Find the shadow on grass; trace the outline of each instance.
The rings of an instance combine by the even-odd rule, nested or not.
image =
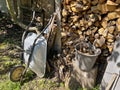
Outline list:
[[[22,81],[17,81],[21,83],[21,85],[25,85],[23,84],[26,83],[30,81],[31,81],[37,77],[37,76],[33,71],[28,68],[28,69],[24,75],[23,76]]]

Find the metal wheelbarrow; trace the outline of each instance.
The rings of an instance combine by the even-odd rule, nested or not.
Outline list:
[[[28,26],[27,30],[23,33],[22,41],[23,51],[23,59],[25,59],[21,61],[26,64],[25,65],[25,66],[22,64],[19,66],[14,67],[11,71],[10,74],[10,80],[14,82],[21,81],[22,81],[23,77],[25,74],[28,68],[29,68],[34,72],[38,75],[36,76],[43,77],[45,74],[46,66],[47,50],[47,41],[49,37],[51,30],[55,20],[55,18],[57,14],[55,13],[52,15],[48,23],[45,27],[41,32],[29,32],[28,30],[29,26],[31,26],[32,23],[35,17],[35,11],[33,11],[33,15],[32,19],[30,23]],[[45,37],[46,35],[47,37],[47,38]]]

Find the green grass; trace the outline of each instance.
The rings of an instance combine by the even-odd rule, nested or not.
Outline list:
[[[0,44],[0,49],[6,49],[9,45],[10,44],[3,42],[5,43]]]
[[[2,82],[0,82],[0,90],[20,90],[21,88],[20,83],[15,83],[9,80]]]

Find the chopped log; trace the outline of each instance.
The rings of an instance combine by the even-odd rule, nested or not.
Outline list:
[[[76,15],[75,16],[71,16],[71,18],[73,22],[77,22],[80,17]]]
[[[101,38],[99,37],[101,36],[97,33],[96,35],[95,33],[95,39]]]
[[[105,2],[107,0],[99,0],[100,5],[101,4]]]
[[[120,8],[119,8],[114,11],[119,15],[120,15]]]
[[[107,41],[111,43],[114,42],[114,39],[107,39]]]
[[[106,10],[109,11],[115,11],[117,7],[116,5],[106,5]]]
[[[67,36],[67,33],[63,32],[61,32],[61,37],[63,37]]]
[[[65,0],[65,4],[69,4],[71,0]]]
[[[92,6],[91,8],[91,12],[98,13],[99,13],[98,8],[98,6]]]
[[[106,29],[107,25],[108,21],[104,19],[101,21],[101,24],[104,29],[105,27]]]
[[[98,4],[98,0],[94,0],[90,3],[92,3],[92,5],[94,5]]]
[[[69,14],[68,13],[66,9],[63,9],[62,12],[62,16],[65,17]]]
[[[109,50],[109,52],[112,52],[113,48],[113,45],[107,45],[107,46]]]
[[[118,32],[119,31],[120,33],[120,18],[118,18],[116,22],[116,27]]]
[[[79,35],[82,35],[82,31],[78,30],[77,31]]]
[[[96,46],[99,47],[103,47],[101,46],[105,44],[105,39],[102,35],[100,38],[95,40]]]
[[[109,33],[108,32],[107,39],[113,39],[114,37],[114,35],[113,35]]]
[[[88,36],[92,34],[92,31],[91,30],[87,30],[86,32],[86,36],[87,34]]]
[[[107,9],[106,4],[98,4],[97,7],[98,10],[101,11],[101,14],[106,14],[108,12]]]
[[[118,24],[116,24],[117,30],[119,33],[120,31],[120,25]]]
[[[101,36],[104,32],[104,28],[100,28],[98,31],[98,32]]]
[[[117,12],[110,12],[110,14],[109,12],[107,16],[109,20],[111,20],[119,18],[120,16]]]
[[[116,23],[120,25],[120,18],[118,18],[116,22]]]
[[[116,0],[115,3],[120,4],[120,0]]]
[[[114,6],[118,6],[118,4],[110,0],[107,0],[106,4],[109,5]]]
[[[113,34],[113,33],[115,30],[115,26],[109,26],[111,27],[107,27],[109,33],[112,34]]]
[[[117,25],[116,24],[116,21],[114,20],[112,20],[108,22],[108,27],[113,26]]]

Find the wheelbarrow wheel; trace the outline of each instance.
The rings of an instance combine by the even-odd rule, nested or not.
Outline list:
[[[20,81],[22,74],[25,68],[24,66],[17,66],[13,68],[10,72],[10,79],[11,81],[16,82]]]

